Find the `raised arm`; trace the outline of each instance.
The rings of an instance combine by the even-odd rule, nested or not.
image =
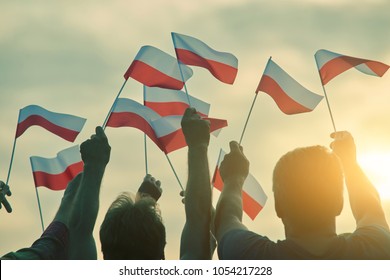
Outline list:
[[[188,147],[188,178],[185,196],[185,204],[186,222],[181,236],[180,259],[211,259],[210,246],[211,199],[211,189],[210,178],[207,154],[210,136],[210,125],[208,121],[202,120],[196,112],[194,108],[188,108],[185,112],[182,121],[182,128]]]
[[[92,235],[98,212],[99,206],[99,196],[101,183],[105,169],[110,157],[110,147],[106,135],[101,127],[96,127],[96,133],[91,138],[82,143],[80,147],[81,156],[84,163],[84,169],[81,176],[79,188],[76,195],[72,211],[72,215],[70,219],[70,236],[69,259],[97,259],[97,254],[95,241]]]
[[[389,229],[384,212],[381,205],[381,201],[378,193],[373,185],[369,180],[359,165],[356,159],[356,148],[353,138],[349,132],[343,131],[331,133],[331,138],[335,139],[331,144],[331,148],[338,156],[342,162],[346,185],[348,190],[349,197],[351,208],[357,224],[357,228],[373,225],[378,225],[387,229]]]
[[[232,141],[230,144],[230,153],[225,156],[220,167],[220,172],[224,185],[223,189],[216,207],[215,226],[217,241],[220,242],[223,236],[229,231],[235,229],[247,229],[242,223],[242,217],[243,213],[242,206],[242,188],[245,180],[249,173],[249,162],[243,153],[242,147],[236,142]]]
[[[12,212],[12,208],[6,197],[7,196],[11,196],[11,192],[9,186],[7,185],[2,181],[0,181],[0,208],[1,210],[3,204],[4,206],[4,207],[8,213],[10,213]]]

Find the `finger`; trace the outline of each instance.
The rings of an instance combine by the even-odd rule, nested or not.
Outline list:
[[[161,187],[161,183],[160,180],[158,180],[155,182],[158,187],[160,188]]]
[[[2,203],[4,206],[7,212],[10,213],[12,212],[12,208],[7,200],[7,199],[4,198],[3,202]]]
[[[6,193],[7,196],[11,196],[12,194],[10,190],[8,189]]]
[[[184,113],[183,118],[189,118],[194,114],[196,113],[196,109],[192,107],[189,107],[189,109],[188,107]]]
[[[99,138],[106,139],[107,139],[107,138],[104,131],[102,127],[98,126],[97,126],[95,130],[96,134]]]
[[[180,191],[180,196],[184,197],[185,196],[185,192],[184,191]]]

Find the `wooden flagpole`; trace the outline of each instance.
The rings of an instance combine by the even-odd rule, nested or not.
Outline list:
[[[240,139],[239,144],[243,143],[242,142],[243,137],[246,130],[247,125],[253,109],[255,103],[257,99],[258,93],[256,93],[251,106],[249,111],[248,116],[244,125],[244,126]],[[268,62],[267,60],[266,68],[269,62],[272,58],[272,56],[270,56]],[[263,72],[264,74],[264,71]]]
[[[175,51],[177,61],[180,73],[184,86],[185,91],[187,98],[189,106],[191,107],[191,104],[188,92],[185,81],[184,80],[184,76],[182,71],[181,64],[177,57],[176,47],[176,43],[173,35],[173,31],[171,34],[171,35]]]
[[[124,87],[127,82],[128,78],[127,80],[126,78],[120,89],[107,115],[102,126],[103,130],[105,130],[106,125],[111,114],[114,109],[118,99]]]
[[[166,153],[165,154],[167,159],[174,174],[180,186],[182,191],[184,191],[184,189],[178,176],[170,160],[170,159]]]
[[[319,75],[320,80],[324,94],[328,109],[331,119],[334,131],[335,132],[337,131],[336,128],[333,116],[330,105],[325,88],[322,82],[321,74],[320,74],[318,62],[317,61],[315,57],[315,59]]]

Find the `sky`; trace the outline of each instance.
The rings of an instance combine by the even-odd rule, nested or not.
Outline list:
[[[229,124],[217,138],[212,137],[209,149],[209,162],[211,176],[221,147],[228,151],[229,141],[239,139],[265,65],[270,57],[306,88],[319,94],[323,94],[313,54],[321,48],[342,54],[390,63],[390,2],[385,0],[303,0],[261,1],[246,0],[150,1],[99,0],[73,1],[20,1],[0,1],[0,180],[6,180],[19,110],[27,105],[36,104],[52,111],[76,115],[87,118],[87,123],[73,145],[39,127],[32,127],[18,139],[9,184],[13,194],[9,199],[13,209],[12,214],[0,209],[0,255],[31,245],[42,233],[36,194],[29,160],[30,156],[54,157],[59,151],[76,144],[80,144],[94,133],[95,127],[102,124],[123,82],[123,75],[142,45],[152,45],[174,56],[170,32],[177,32],[198,38],[216,50],[230,52],[238,58],[238,74],[234,85],[222,84],[205,69],[193,67],[194,75],[187,83],[188,93],[211,104],[210,116],[227,119]],[[250,161],[250,171],[261,184],[268,196],[268,200],[263,210],[253,222],[244,214],[243,222],[251,230],[267,236],[272,240],[284,239],[283,225],[275,215],[272,188],[272,172],[276,162],[285,153],[297,147],[316,145],[329,146],[333,129],[326,102],[322,101],[313,112],[296,115],[284,115],[269,96],[260,92],[243,138],[244,151]],[[325,85],[337,130],[349,130],[355,138],[359,161],[380,193],[388,220],[390,219],[390,119],[390,72],[381,78],[365,75],[352,68]],[[100,258],[99,227],[110,204],[121,191],[137,191],[145,172],[143,134],[134,128],[107,128],[106,133],[113,151],[101,186],[100,209],[94,232]],[[184,209],[179,195],[180,187],[163,153],[148,140],[148,167],[151,174],[162,181],[163,194],[160,205],[167,232],[166,259],[179,259],[180,236],[184,223]],[[58,208],[63,192],[39,187],[38,191],[45,227],[51,222]],[[187,148],[168,154],[181,182],[184,186],[187,178]],[[355,226],[345,191],[345,207],[337,222],[337,233],[353,231]],[[130,78],[121,96],[142,102],[142,85]],[[213,190],[214,206],[220,193]]]

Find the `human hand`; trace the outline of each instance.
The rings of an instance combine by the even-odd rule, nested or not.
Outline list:
[[[339,157],[341,161],[344,166],[349,164],[356,163],[356,148],[353,137],[352,136],[349,132],[345,131],[338,131],[340,132],[335,132],[330,135],[332,139],[334,139],[335,140],[331,142],[330,146],[334,153]]]
[[[207,147],[209,143],[210,137],[210,121],[201,119],[200,115],[196,113],[195,108],[187,108],[183,116],[181,123],[182,128],[188,147],[193,147],[198,145]]]
[[[249,173],[249,162],[243,153],[243,147],[235,141],[230,141],[230,153],[226,154],[221,164],[220,169],[220,173],[221,177],[224,182],[230,178],[234,178],[242,180],[242,184],[244,182]]]
[[[109,161],[111,148],[108,142],[108,140],[102,128],[98,126],[96,129],[96,134],[92,135],[91,138],[83,142],[80,147],[80,151],[82,159],[85,165],[90,164],[99,164],[106,165]]]
[[[3,204],[5,208],[8,213],[10,213],[12,212],[12,208],[10,204],[7,200],[6,196],[11,196],[12,193],[11,192],[9,186],[4,183],[5,182],[0,181],[0,208],[1,210]]]
[[[151,197],[157,201],[161,196],[162,192],[161,183],[160,181],[155,179],[152,175],[148,174],[144,177],[144,179],[136,194],[136,201],[144,197]]]

